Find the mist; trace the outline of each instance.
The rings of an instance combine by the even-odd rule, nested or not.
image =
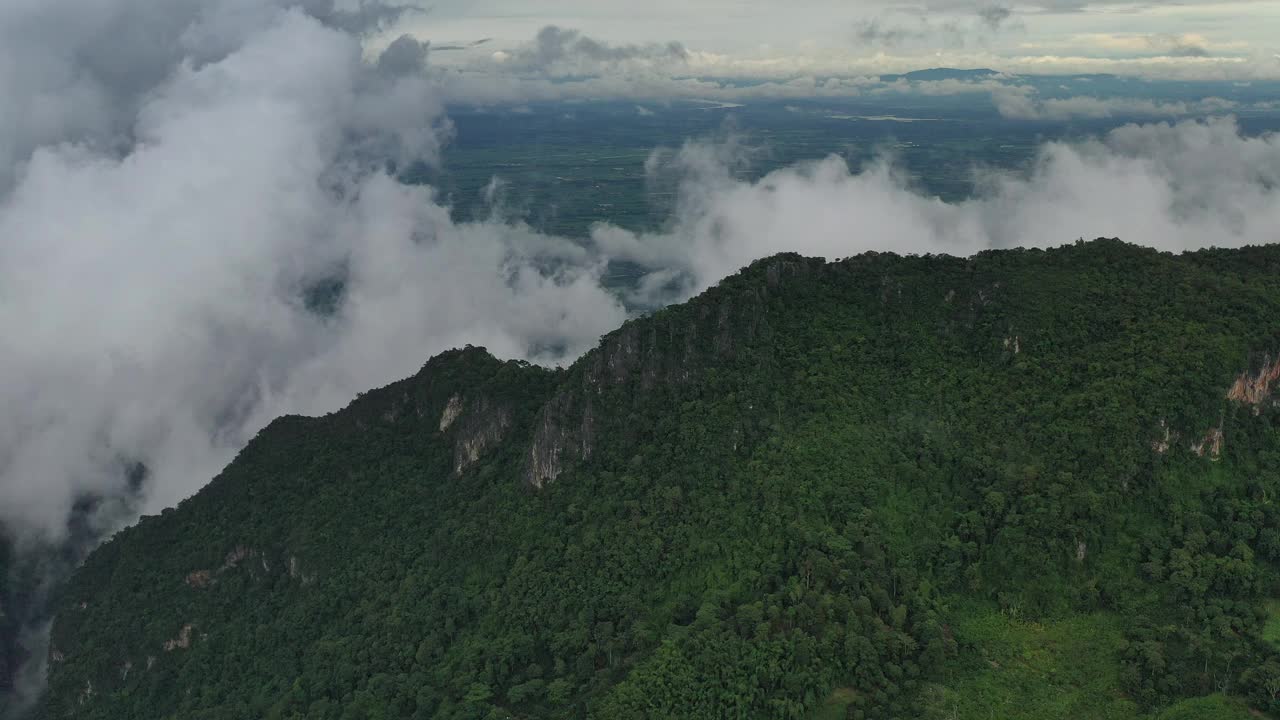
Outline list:
[[[412,374],[434,353],[466,344],[483,345],[498,356],[551,364],[572,362],[630,312],[682,300],[760,257],[785,250],[837,258],[868,250],[965,255],[993,247],[1056,245],[1082,237],[1111,236],[1168,250],[1275,242],[1280,234],[1280,138],[1243,136],[1231,118],[1126,127],[1086,143],[1047,143],[1029,174],[996,174],[978,169],[981,193],[965,203],[945,203],[918,190],[888,159],[857,173],[835,158],[776,171],[757,181],[738,180],[746,149],[737,142],[692,142],[677,150],[655,152],[648,169],[680,187],[676,209],[662,232],[642,233],[599,224],[587,242],[544,235],[516,221],[456,222],[431,188],[400,183],[396,171],[412,162],[437,163],[450,134],[440,86],[427,71],[430,47],[407,36],[368,58],[363,34],[394,20],[395,10],[366,3],[346,12],[327,3],[262,0],[69,2],[53,4],[22,0],[0,6],[0,90],[18,112],[0,115],[0,473],[0,527],[23,549],[65,542],[76,503],[94,497],[86,536],[95,539],[188,497],[211,479],[259,429],[281,414],[334,412],[361,392]],[[604,268],[617,259],[638,263],[646,272],[638,287],[621,294],[603,287]],[[573,35],[574,52],[626,54],[659,50],[585,46]]]

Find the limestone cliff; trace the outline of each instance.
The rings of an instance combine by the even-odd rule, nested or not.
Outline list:
[[[590,459],[600,438],[599,407],[606,397],[632,403],[640,396],[674,393],[679,387],[701,380],[710,369],[739,360],[742,351],[755,342],[768,339],[771,333],[767,311],[769,295],[789,278],[818,271],[824,266],[817,261],[786,254],[761,262],[765,281],[728,282],[707,292],[690,305],[671,308],[647,318],[630,322],[604,338],[599,346],[578,361],[570,371],[570,380],[539,410],[526,460],[526,481],[536,489],[557,478],[573,464]]]
[[[465,403],[460,400],[458,395],[453,395],[443,413],[440,425],[442,433],[452,429],[454,437],[454,475],[460,475],[487,452],[502,442],[511,426],[513,418],[512,408],[483,396],[476,397]]]
[[[1270,398],[1272,384],[1280,379],[1280,356],[1273,360],[1268,354],[1255,374],[1247,371],[1240,374],[1228,393],[1228,398],[1239,403],[1253,406],[1257,408]]]

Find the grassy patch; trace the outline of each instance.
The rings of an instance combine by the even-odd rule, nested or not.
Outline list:
[[[1262,638],[1278,648],[1280,648],[1280,600],[1269,600],[1266,604],[1266,609],[1268,617],[1262,632]]]
[[[1117,615],[1097,613],[1038,623],[1011,618],[993,610],[963,612],[953,630],[970,661],[953,669],[944,686],[931,688],[929,717],[948,720],[1208,720],[1256,720],[1258,716],[1239,700],[1219,695],[1185,700],[1154,714],[1146,714],[1124,696],[1119,687],[1119,651],[1122,641],[1122,626]],[[1280,600],[1272,608],[1269,640],[1280,641]]]
[[[848,706],[854,702],[857,696],[856,692],[849,688],[838,688],[833,691],[822,706],[812,715],[812,720],[845,720]]]
[[[1220,695],[1213,695],[1186,700],[1176,704],[1155,716],[1157,720],[1257,720],[1264,715],[1254,713],[1240,700]]]
[[[953,630],[971,658],[969,665],[958,669],[935,699],[936,715],[957,720],[998,718],[1009,720],[1089,719],[1124,720],[1143,717],[1136,706],[1119,691],[1119,649],[1122,642],[1121,628],[1117,617],[1103,613],[1075,616],[1060,620],[1040,623],[1019,620],[988,610],[965,616]]]

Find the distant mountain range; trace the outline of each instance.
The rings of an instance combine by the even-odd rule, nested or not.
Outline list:
[[[966,81],[977,80],[1002,74],[997,71],[983,68],[975,69],[934,68],[908,72],[901,74],[888,74],[879,76],[882,82],[893,82],[898,80],[921,81],[962,80]]]

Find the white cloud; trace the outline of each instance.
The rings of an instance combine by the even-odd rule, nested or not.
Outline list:
[[[642,235],[608,226],[597,227],[592,236],[604,251],[656,269],[636,300],[653,302],[663,298],[674,280],[686,297],[755,259],[783,250],[828,257],[843,257],[866,251],[967,254],[991,248],[1057,245],[1083,237],[1117,236],[1130,242],[1176,251],[1205,247],[1280,242],[1280,136],[1244,137],[1230,118],[1206,121],[1121,127],[1102,139],[1078,144],[1050,143],[1043,147],[1029,176],[980,173],[982,193],[972,200],[952,204],[918,193],[885,162],[855,174],[838,157],[774,172],[754,183],[734,180],[721,150],[690,144],[664,164],[684,177],[680,208],[669,232]]]
[[[1035,89],[1027,86],[1005,85],[990,88],[991,96],[998,112],[1006,118],[1036,120],[1067,120],[1073,118],[1147,117],[1151,118],[1199,116],[1225,113],[1238,108],[1237,103],[1220,98],[1210,98],[1194,101],[1162,101],[1138,98],[1077,96],[1062,98],[1038,98]]]
[[[403,187],[377,169],[387,160],[434,157],[444,128],[439,100],[421,72],[421,53],[404,45],[375,64],[363,63],[358,39],[294,8],[223,0],[174,10],[174,35],[210,51],[192,63],[193,50],[167,47],[130,66],[134,49],[107,47],[101,57],[124,69],[123,78],[80,79],[93,103],[59,94],[62,73],[36,71],[35,80],[6,77],[5,97],[64,99],[48,111],[63,121],[42,129],[25,123],[7,126],[3,139],[16,161],[7,191],[0,189],[0,356],[0,523],[26,536],[59,537],[72,503],[85,493],[120,497],[127,463],[143,462],[150,471],[148,509],[156,510],[200,488],[264,423],[279,413],[334,410],[357,392],[412,373],[430,354],[468,342],[483,343],[505,357],[527,357],[536,346],[578,353],[624,317],[620,305],[594,281],[599,269],[577,245],[498,222],[456,225],[427,188]],[[305,306],[307,288],[337,275],[345,279],[347,296],[334,317],[320,317]],[[79,10],[38,4],[16,20],[80,20]],[[26,47],[0,46],[0,67],[16,67]],[[54,66],[75,68],[77,48],[59,48]],[[123,0],[98,28],[132,16]],[[96,47],[97,31],[86,30],[77,41]]]
[[[706,100],[722,102],[740,102],[759,99],[853,97],[879,84],[876,78],[819,78],[804,76],[783,80],[738,84],[728,80],[673,77],[660,73],[629,73],[565,79],[555,79],[537,75],[519,75],[496,72],[473,72],[437,68],[432,75],[440,99],[448,104],[492,105],[569,100],[625,100],[663,103],[673,100]]]

